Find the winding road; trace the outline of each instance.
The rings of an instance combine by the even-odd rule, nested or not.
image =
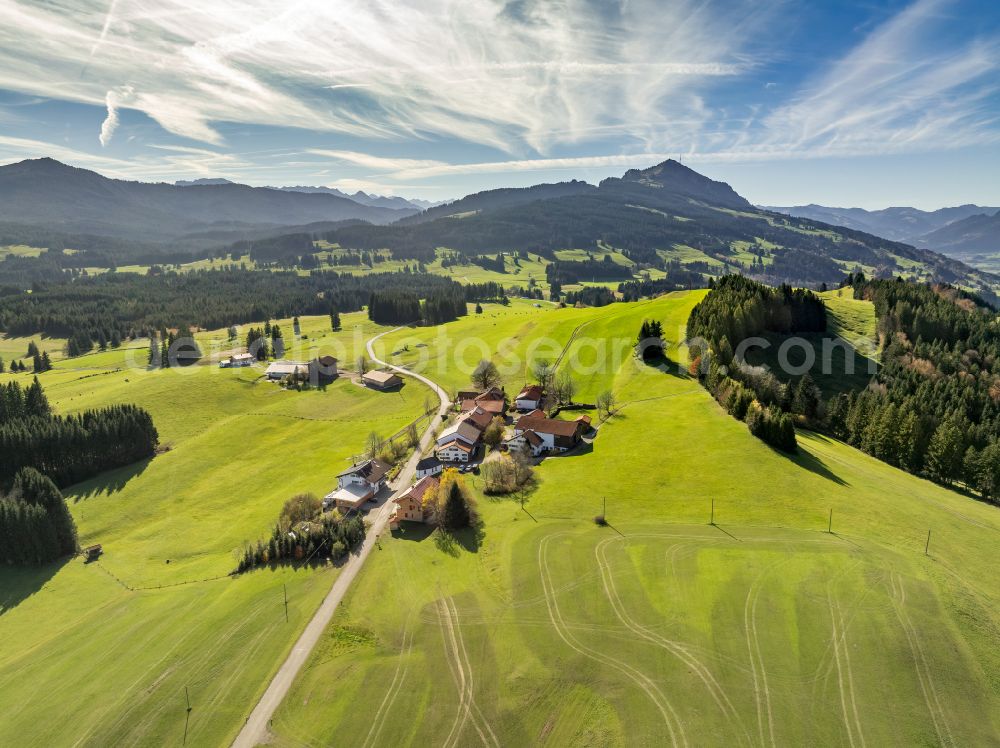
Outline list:
[[[251,748],[268,740],[270,721],[275,711],[287,695],[295,679],[326,628],[375,544],[379,535],[385,531],[393,510],[392,499],[408,488],[413,478],[420,456],[433,438],[433,429],[440,419],[431,419],[420,441],[420,446],[406,463],[392,484],[393,494],[370,516],[371,526],[359,550],[351,555],[340,571],[329,592],[305,628],[286,659],[277,672],[233,743],[233,748]],[[439,414],[444,415],[451,405],[449,397],[443,389],[430,379],[407,369],[384,362],[374,354],[373,345],[380,337],[402,329],[398,327],[371,338],[366,345],[369,358],[375,363],[416,379],[429,387],[438,395],[440,402]]]

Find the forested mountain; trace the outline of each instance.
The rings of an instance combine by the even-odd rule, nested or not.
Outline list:
[[[1000,211],[989,213],[979,213],[955,222],[919,238],[916,244],[950,255],[961,257],[978,253],[1000,252]]]
[[[840,208],[811,204],[791,207],[779,207],[761,206],[766,210],[862,231],[896,241],[919,243],[919,238],[950,224],[977,214],[994,212],[999,209],[969,204],[930,211],[925,211],[910,207],[894,207],[871,211],[860,208]],[[933,246],[928,244],[920,246]]]
[[[191,235],[206,232],[231,232],[229,241],[240,238],[243,231],[349,219],[361,219],[375,223],[386,223],[408,214],[404,211],[360,205],[352,200],[328,194],[308,194],[234,184],[200,184],[181,186],[110,179],[91,171],[70,167],[47,157],[0,167],[0,220],[27,226],[36,226],[69,234],[90,234],[147,243],[189,241]]]
[[[918,279],[949,282],[975,289],[992,299],[1000,279],[935,253],[858,231],[756,209],[728,185],[707,178],[671,159],[648,169],[627,171],[621,178],[604,179],[597,188],[580,182],[480,193],[387,226],[353,225],[329,233],[326,238],[343,246],[360,249],[391,249],[397,257],[430,262],[439,246],[472,255],[498,251],[531,251],[553,260],[556,249],[594,248],[599,242],[620,250],[640,267],[664,267],[682,253],[703,257],[699,262],[720,272],[741,272],[772,284],[814,285],[838,282],[849,270],[862,269],[870,275],[888,277],[904,273]]]
[[[430,208],[419,214],[401,220],[400,224],[413,224],[424,223],[445,217],[461,217],[467,214],[500,209],[547,199],[594,192],[596,188],[588,183],[581,181],[573,180],[568,182],[535,185],[527,188],[502,188],[475,193],[449,203]]]

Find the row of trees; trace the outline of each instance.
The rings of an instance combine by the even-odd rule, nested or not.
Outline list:
[[[713,284],[712,290],[692,311],[686,328],[693,355],[691,370],[727,411],[739,420],[745,420],[751,433],[779,449],[793,453],[796,449],[793,419],[790,414],[796,404],[803,411],[817,411],[818,391],[811,379],[804,379],[794,389],[761,367],[753,367],[735,357],[734,351],[746,337],[795,332],[823,332],[826,328],[825,306],[820,298],[808,291],[784,286],[775,289],[741,276],[728,275]]]
[[[849,276],[846,285],[856,298],[874,302],[878,333],[884,344],[877,380],[862,392],[837,395],[826,404],[818,425],[879,459],[945,484],[962,482],[995,502],[1000,496],[1000,395],[1000,334],[997,314],[974,294],[944,285],[919,285],[900,281],[868,280],[861,273]]]
[[[382,324],[408,324],[422,321],[430,326],[454,320],[466,314],[466,292],[458,283],[453,286],[439,289],[429,292],[421,303],[420,296],[415,292],[403,289],[391,289],[371,292],[368,302],[368,316],[372,321]]]
[[[344,557],[365,538],[365,529],[362,517],[358,512],[345,517],[333,512],[320,515],[320,501],[313,496],[303,495],[289,500],[283,509],[281,516],[267,539],[245,544],[234,573],[242,573],[254,568],[284,561],[300,561],[325,559],[338,560]]]
[[[0,295],[0,331],[15,335],[44,334],[76,340],[72,354],[87,353],[104,338],[110,345],[115,341],[151,336],[155,331],[187,325],[210,329],[306,314],[315,315],[328,314],[333,307],[340,313],[362,310],[374,291],[403,290],[423,299],[456,298],[464,303],[465,289],[453,280],[435,275],[407,273],[340,274],[330,271],[315,271],[307,275],[282,271],[263,272],[230,267],[223,269],[149,275],[114,273],[39,286],[29,293],[16,289]],[[456,304],[452,301],[451,313],[457,313]],[[442,313],[432,308],[432,314]]]
[[[134,405],[117,405],[68,416],[52,416],[46,397],[37,379],[23,392],[15,381],[0,389],[0,483],[7,484],[21,468],[29,467],[45,474],[59,486],[66,486],[94,476],[103,471],[124,466],[153,455],[158,441],[158,433],[148,412]]]
[[[27,565],[42,564],[76,552],[78,548],[77,535],[75,524],[61,493],[50,478],[31,468],[21,468],[14,477],[10,491],[5,495],[0,495],[0,563]]]

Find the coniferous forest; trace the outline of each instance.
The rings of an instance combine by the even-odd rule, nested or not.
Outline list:
[[[697,355],[692,367],[715,397],[733,415],[770,443],[788,442],[793,415],[810,427],[825,431],[886,462],[947,485],[962,483],[991,502],[1000,499],[1000,331],[997,313],[976,295],[945,285],[921,285],[895,280],[868,280],[860,273],[850,275],[844,284],[857,299],[873,301],[882,353],[880,370],[865,390],[840,393],[824,403],[809,373],[793,382],[781,382],[772,372],[734,360],[734,349],[744,338],[765,333],[824,332],[825,311],[821,300],[809,292],[770,288],[738,276],[723,277],[692,313],[687,332]],[[696,337],[706,341],[699,349]]]
[[[0,486],[9,487],[21,469],[30,468],[43,474],[58,486],[64,487],[94,476],[106,470],[121,467],[152,456],[158,442],[157,431],[148,412],[134,405],[118,405],[68,416],[54,416],[37,378],[24,390],[16,381],[0,386]]]
[[[16,475],[10,490],[6,495],[0,495],[0,562],[23,565],[44,563],[75,552],[77,548],[77,536],[75,524],[61,493],[48,477],[31,468],[23,468]]]
[[[226,269],[180,273],[168,272],[149,275],[114,273],[39,286],[31,291],[0,295],[0,331],[15,335],[40,333],[74,340],[73,353],[86,353],[101,341],[147,336],[154,331],[186,325],[211,329],[296,315],[327,314],[332,306],[342,313],[361,310],[375,292],[398,292],[429,300],[426,319],[430,324],[451,319],[464,311],[465,289],[454,281],[440,276],[402,272],[359,276],[320,270],[305,276],[292,272],[263,272],[239,269]],[[420,319],[419,312],[407,321]]]

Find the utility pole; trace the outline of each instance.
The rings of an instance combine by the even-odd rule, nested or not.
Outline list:
[[[189,714],[192,710],[192,707],[190,703],[188,686],[185,686],[185,693],[187,706],[186,709]]]
[[[602,505],[602,514],[605,518],[606,520],[606,497],[605,495],[602,499],[603,504]]]
[[[832,535],[832,517],[833,511],[831,507],[829,515],[828,533]]]
[[[284,607],[286,622],[287,623],[289,619],[288,616],[288,611],[287,590],[287,586],[284,582],[283,587]]]
[[[711,514],[710,525],[715,525],[714,518],[714,497],[711,501]]]
[[[925,556],[930,554],[929,553],[929,544],[931,536],[931,530],[929,529],[928,531],[927,538],[925,546]]]

